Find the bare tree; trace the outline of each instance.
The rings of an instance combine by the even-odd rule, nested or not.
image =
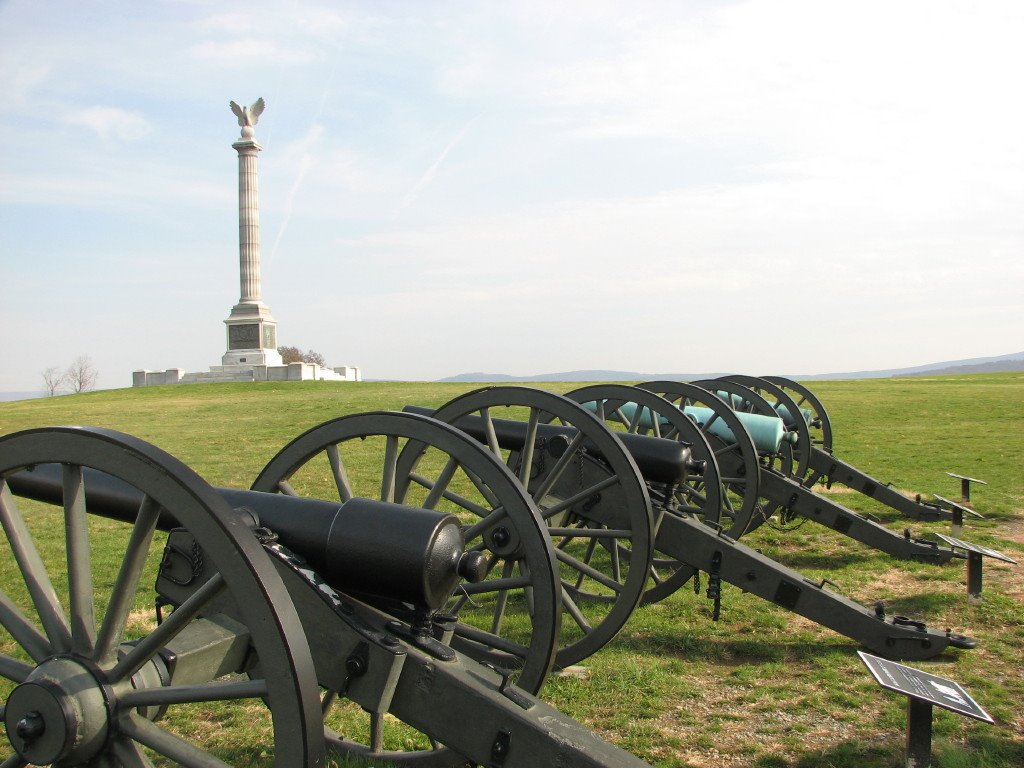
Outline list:
[[[93,366],[90,358],[85,355],[79,355],[63,374],[69,388],[75,393],[80,393],[94,388],[98,378],[98,372]]]
[[[282,346],[277,349],[282,357],[283,363],[288,364],[298,362],[303,362],[309,364],[314,364],[327,368],[325,359],[323,355],[311,349],[305,353],[301,348],[290,346]]]
[[[41,373],[44,381],[44,392],[47,397],[52,397],[56,395],[66,382],[65,373],[55,366],[50,366]]]
[[[303,355],[303,361],[310,364],[314,364],[327,368],[325,359],[323,355],[311,349]]]
[[[303,362],[304,353],[300,348],[292,346],[282,346],[278,348],[279,355],[281,354],[284,364],[288,364],[296,362]]]

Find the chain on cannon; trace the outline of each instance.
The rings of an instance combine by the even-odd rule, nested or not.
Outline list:
[[[313,768],[333,754],[370,754],[416,764],[643,766],[643,762],[607,743],[515,684],[514,673],[481,664],[445,644],[458,621],[437,612],[458,586],[488,581],[488,552],[463,545],[464,520],[449,510],[413,506],[396,501],[403,478],[393,470],[403,442],[442,446],[445,467],[510,515],[532,516],[537,542],[546,543],[537,511],[509,471],[474,442],[443,424],[398,414],[347,416],[344,428],[372,443],[379,437],[386,457],[373,494],[334,502],[212,487],[179,461],[143,441],[105,429],[69,427],[32,430],[0,438],[0,520],[12,556],[3,563],[0,621],[6,631],[0,654],[8,751],[4,764],[147,766],[167,761],[204,768],[272,760],[275,766]],[[529,688],[539,687],[553,656],[559,613],[553,610],[531,651]],[[534,558],[529,589],[539,603],[556,593],[554,574]],[[350,462],[337,474],[330,459],[320,469],[326,483],[361,474],[367,465]],[[241,725],[237,728],[195,729],[195,720]],[[384,714],[402,730],[385,733]]]

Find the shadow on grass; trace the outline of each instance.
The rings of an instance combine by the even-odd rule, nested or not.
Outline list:
[[[811,641],[759,639],[755,636],[711,637],[705,634],[684,632],[650,631],[640,635],[620,635],[615,644],[619,650],[663,656],[670,653],[683,657],[703,659],[709,661],[726,661],[732,663],[779,661],[805,659],[819,659],[825,653],[837,653],[847,656],[854,656],[861,646],[852,641],[844,645]]]
[[[964,594],[959,592],[955,594],[921,593],[910,595],[902,595],[884,600],[887,615],[899,614],[927,620],[928,616],[933,616],[952,608],[957,608],[964,603]]]
[[[812,569],[836,569],[856,565],[861,565],[876,556],[876,552],[858,551],[830,552],[830,553],[807,551],[789,551],[782,553],[778,553],[777,561],[795,570]]]

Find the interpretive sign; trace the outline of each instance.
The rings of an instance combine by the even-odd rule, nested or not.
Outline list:
[[[927,673],[920,670],[858,651],[858,654],[878,683],[883,687],[930,703],[966,716],[991,723],[992,719],[981,706],[976,703],[967,691],[956,682]]]
[[[858,655],[876,680],[883,687],[908,696],[907,768],[927,768],[931,760],[932,705],[955,712],[964,716],[990,723],[994,722],[990,715],[978,704],[964,688],[954,681],[943,678],[863,652],[858,650]]]

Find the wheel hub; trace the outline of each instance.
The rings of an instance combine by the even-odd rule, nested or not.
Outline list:
[[[86,667],[71,659],[58,658],[47,661],[30,674],[28,679],[14,689],[8,698],[4,714],[4,721],[9,741],[21,757],[31,764],[43,765],[64,761],[75,765],[87,760],[97,753],[105,741],[109,723],[108,710],[101,685]]]

